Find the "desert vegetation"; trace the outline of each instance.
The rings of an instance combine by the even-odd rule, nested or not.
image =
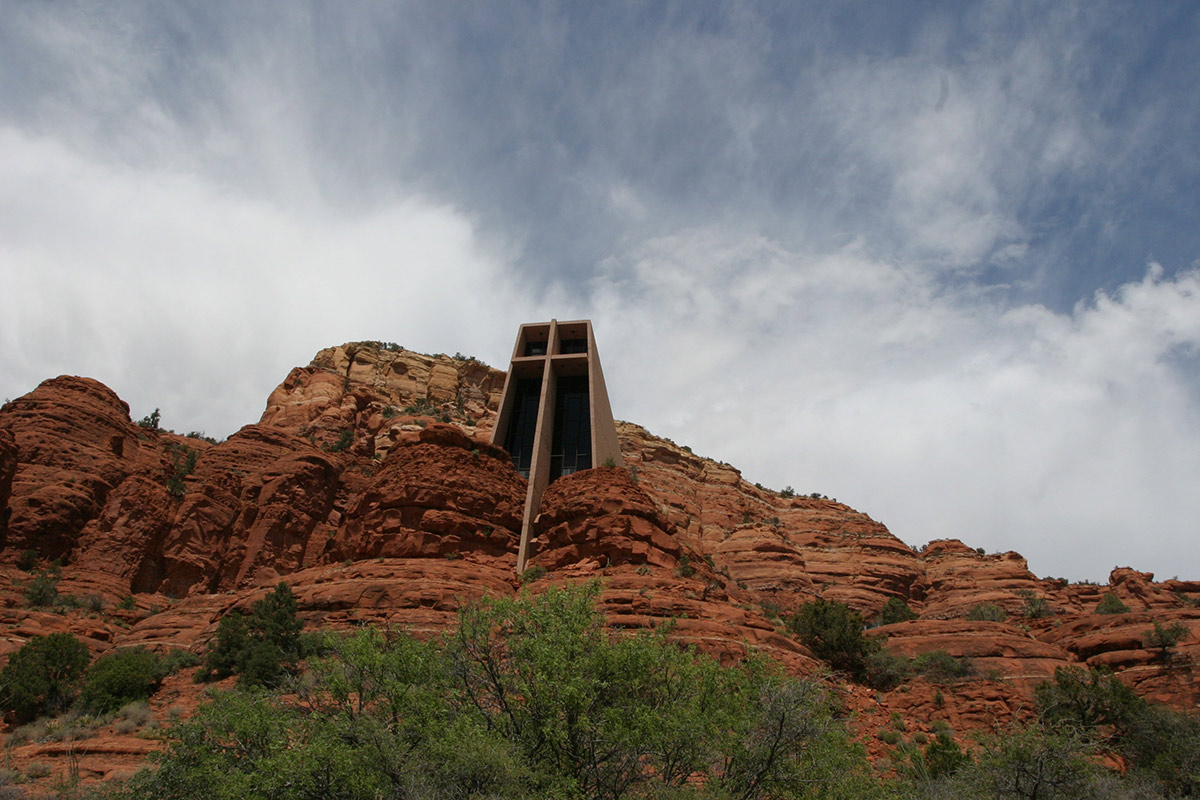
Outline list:
[[[1030,723],[971,737],[958,736],[944,720],[893,720],[875,737],[889,750],[887,761],[871,763],[825,681],[789,677],[773,662],[754,656],[730,667],[671,640],[671,625],[635,633],[611,633],[595,605],[600,586],[596,582],[507,598],[486,598],[459,611],[456,627],[425,640],[397,630],[366,628],[350,633],[301,633],[295,599],[285,583],[246,610],[226,614],[197,680],[238,676],[234,689],[213,689],[197,713],[154,733],[166,742],[153,764],[122,785],[60,787],[59,796],[156,800],[334,798],[713,798],[811,798],[881,800],[1027,798],[1033,800],[1100,798],[1143,800],[1192,797],[1200,793],[1200,719],[1145,702],[1109,672],[1062,668],[1036,691],[1036,715]],[[114,651],[89,664],[87,649],[68,633],[35,638],[13,655],[0,676],[3,710],[28,724],[9,736],[19,739],[85,738],[87,726],[111,723],[119,734],[142,730],[152,719],[145,702],[168,673],[199,663],[194,655],[177,651],[161,657],[141,647]],[[971,679],[971,663],[936,651],[909,660],[888,653],[881,638],[868,636],[860,614],[841,604],[817,600],[787,618],[787,626],[833,667],[864,683],[877,680],[881,655],[904,681],[917,674],[933,683]],[[44,779],[50,768],[39,762],[6,776],[10,783]],[[2,787],[5,797],[26,797],[16,784]],[[1123,776],[1103,765],[1122,763]]]

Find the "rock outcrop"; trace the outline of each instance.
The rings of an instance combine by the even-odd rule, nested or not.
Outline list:
[[[308,367],[294,369],[271,394],[262,418],[219,444],[135,424],[121,398],[94,379],[55,377],[0,411],[0,660],[34,635],[70,630],[96,654],[127,645],[204,650],[224,613],[247,607],[282,580],[291,584],[309,626],[396,625],[425,636],[448,629],[465,602],[564,582],[601,580],[601,606],[613,631],[669,626],[670,636],[728,662],[761,651],[795,673],[816,674],[823,666],[783,626],[785,616],[815,598],[848,603],[872,621],[892,597],[906,601],[918,619],[873,629],[900,658],[941,651],[974,664],[975,678],[939,683],[921,676],[880,693],[832,677],[866,734],[898,712],[917,731],[943,719],[963,731],[1029,714],[1034,687],[1062,665],[1108,666],[1142,695],[1183,708],[1196,708],[1200,693],[1188,670],[1200,655],[1200,581],[1155,582],[1152,575],[1122,567],[1102,586],[1038,578],[1017,553],[985,554],[953,539],[914,550],[865,514],[823,497],[774,492],[746,482],[733,466],[712,461],[630,423],[617,423],[625,468],[598,468],[566,476],[549,486],[534,524],[529,573],[514,574],[526,485],[506,453],[489,444],[505,374],[471,359],[419,355],[388,344],[356,343],[322,350]],[[148,748],[114,732],[101,736],[82,759],[92,777],[119,774],[143,760]],[[60,560],[59,593],[77,598],[75,609],[36,607],[25,594],[38,572]],[[200,689],[173,679],[155,701],[157,711],[195,708]],[[1169,651],[1148,647],[1154,625],[1182,625],[1187,634]],[[14,749],[17,758],[57,758],[51,748],[26,744]],[[1098,613],[1107,593],[1125,605],[1126,613]],[[1001,621],[967,619],[982,605]]]

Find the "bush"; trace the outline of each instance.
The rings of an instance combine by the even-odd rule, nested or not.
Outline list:
[[[186,492],[185,478],[194,471],[200,452],[186,445],[172,445],[170,450],[172,465],[172,475],[168,478],[167,487],[169,492],[173,497],[182,498]]]
[[[1200,796],[1200,718],[1146,702],[1106,670],[1088,670],[1073,667],[1056,669],[1053,682],[1043,682],[1035,691],[1038,712],[1045,725],[1056,730],[1102,732],[1107,747],[1125,757],[1135,776],[1155,783],[1167,797]]]
[[[972,607],[966,614],[965,619],[973,621],[987,621],[1002,622],[1007,619],[1008,614],[1000,607],[994,604],[988,603],[980,603]]]
[[[348,449],[353,442],[354,432],[352,428],[345,428],[340,432],[339,437],[335,443],[323,447],[327,452],[334,453],[342,452]]]
[[[1096,786],[1103,776],[1101,768],[1094,763],[1092,749],[1082,740],[1066,733],[1047,731],[1037,726],[1010,730],[985,741],[976,763],[965,763],[948,754],[949,759],[959,763],[954,772],[945,782],[944,789],[950,789],[939,797],[1029,800],[1097,800]]]
[[[1035,701],[1039,716],[1045,724],[1054,727],[1067,726],[1081,730],[1090,730],[1102,725],[1113,726],[1118,732],[1126,729],[1134,718],[1144,710],[1146,703],[1129,688],[1105,669],[1094,670],[1077,667],[1060,667],[1055,670],[1053,681],[1044,681],[1035,688]]]
[[[943,650],[936,650],[920,654],[913,661],[913,670],[921,674],[934,683],[955,682],[973,676],[975,672],[974,664],[968,659],[955,657]]]
[[[922,751],[914,750],[909,753],[909,767],[905,770],[911,776],[922,782],[936,780],[952,775],[972,762],[971,757],[966,754],[948,731],[940,731],[927,743]]]
[[[26,572],[32,572],[37,565],[40,557],[39,551],[32,549],[25,549],[20,553],[17,563],[18,568]]]
[[[219,623],[215,646],[208,656],[202,676],[204,680],[221,679],[235,674],[239,676],[239,684],[249,686],[275,686],[294,668],[299,656],[299,640],[301,624],[296,615],[297,607],[295,597],[286,583],[280,582],[272,593],[253,605],[248,615],[238,611],[227,614]]]
[[[160,409],[155,408],[153,412],[137,422],[139,426],[145,429],[157,431],[161,420]]]
[[[1124,603],[1114,593],[1106,593],[1097,605],[1096,612],[1102,614],[1122,614],[1130,612],[1130,608]]]
[[[878,640],[865,636],[864,631],[865,622],[859,613],[846,604],[819,599],[812,602],[801,605],[797,612],[786,620],[787,627],[819,658],[827,662],[836,670],[847,672],[856,680],[862,681],[867,677],[867,658],[882,647]]]
[[[1159,657],[1162,662],[1166,663],[1170,661],[1173,654],[1173,648],[1181,641],[1190,636],[1190,629],[1182,623],[1174,623],[1168,626],[1163,626],[1160,622],[1154,621],[1152,629],[1147,630],[1143,635],[1143,641],[1147,648],[1159,649]]]
[[[1200,797],[1200,718],[1157,705],[1148,705],[1130,719],[1115,747],[1134,764],[1136,773],[1150,778],[1159,783],[1167,795],[1173,797]]]
[[[159,669],[161,676],[165,677],[186,668],[199,665],[202,661],[196,654],[184,649],[172,649],[160,658]]]
[[[915,619],[919,616],[909,607],[905,601],[897,597],[892,597],[887,600],[882,609],[879,620],[879,625],[887,625]]]
[[[1031,590],[1024,589],[1017,592],[1023,599],[1022,615],[1026,618],[1031,619],[1039,619],[1051,616],[1054,612],[1045,598],[1037,595]]]
[[[79,681],[87,667],[90,659],[87,647],[74,636],[67,633],[56,633],[33,638],[11,656],[8,663],[0,672],[0,708],[13,712],[18,721],[26,721],[34,718],[44,711],[57,712],[65,709],[74,698]]]
[[[89,713],[98,714],[114,712],[130,702],[142,700],[151,696],[160,684],[163,676],[159,656],[140,646],[116,651],[102,657],[88,669],[78,701],[78,707]]]
[[[46,607],[55,605],[59,600],[58,583],[60,574],[55,570],[37,572],[33,578],[25,586],[24,596],[29,605],[35,607]]]
[[[131,795],[146,800],[221,800],[253,796],[290,800],[308,797],[353,798],[662,798],[871,797],[873,782],[861,748],[851,742],[819,683],[788,678],[759,658],[729,668],[668,641],[664,630],[612,637],[594,606],[599,586],[551,588],[538,597],[487,598],[460,611],[458,628],[443,639],[423,640],[366,628],[336,642],[332,656],[310,662],[311,682],[301,687],[301,702],[281,702],[276,693],[223,691],[180,726],[155,770],[143,772],[131,782]]]
[[[864,675],[864,682],[873,688],[883,691],[889,691],[902,683],[910,677],[912,670],[910,660],[887,649],[880,649],[866,656]]]
[[[535,564],[525,569],[519,577],[519,582],[523,585],[534,582],[546,575],[548,571],[543,566]]]

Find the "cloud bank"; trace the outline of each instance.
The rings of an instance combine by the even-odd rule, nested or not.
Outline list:
[[[1102,580],[1117,563],[1196,579],[1200,460],[1200,153],[1195,146],[1200,13],[1185,3],[1145,9],[1105,1],[1016,7],[1004,2],[853,9],[843,3],[486,5],[158,4],[128,1],[100,5],[5,3],[0,40],[0,396],[15,397],[58,373],[90,374],[115,388],[140,416],[159,406],[167,426],[223,436],[258,418],[269,390],[320,348],[356,339],[388,339],[420,351],[466,352],[503,367],[517,324],[550,317],[594,319],[616,413],[743,469],[748,480],[834,496],[878,518],[912,545],[948,535],[988,549],[1019,549],[1037,573]]]

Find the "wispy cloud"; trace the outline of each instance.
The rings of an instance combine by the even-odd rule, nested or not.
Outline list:
[[[1195,147],[1198,12],[1184,3],[1147,10],[1106,3],[932,5],[847,15],[844,4],[680,4],[467,5],[408,3],[381,6],[154,4],[6,4],[0,29],[0,286],[0,394],[10,397],[59,372],[87,373],[111,384],[140,414],[161,406],[168,424],[223,435],[256,418],[271,387],[320,348],[352,339],[390,339],[418,349],[469,352],[502,365],[517,322],[551,316],[595,318],[616,412],[742,467],[753,481],[833,494],[876,516],[911,543],[943,535],[1026,552],[1036,570],[1099,577],[1116,562],[1200,576],[1182,537],[1194,529],[1200,383],[1197,355],[1200,155]]]
[[[597,283],[598,325],[606,352],[653,352],[654,358],[622,358],[608,368],[616,408],[635,419],[658,418],[663,433],[695,445],[698,452],[735,462],[751,480],[834,495],[882,519],[914,545],[933,538],[958,537],[980,547],[1020,549],[1042,569],[1098,578],[1127,561],[1182,573],[1189,519],[1200,510],[1190,490],[1200,466],[1200,397],[1175,354],[1200,352],[1200,273],[1190,270],[1167,280],[1158,264],[1111,296],[1103,293],[1064,314],[1039,305],[1011,305],[972,290],[947,291],[923,274],[847,251],[813,257],[787,251],[768,242],[698,231],[689,236],[655,243],[623,260],[614,259]]]

